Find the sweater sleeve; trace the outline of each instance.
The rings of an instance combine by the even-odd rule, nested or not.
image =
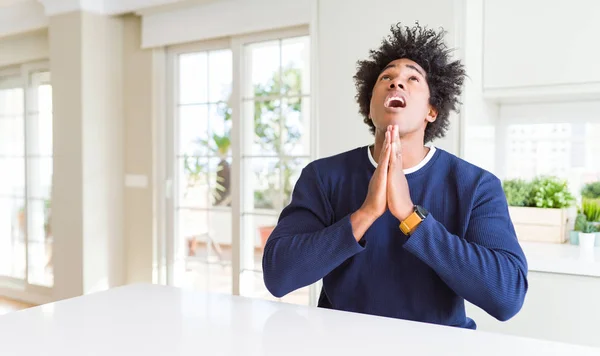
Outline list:
[[[278,223],[266,243],[262,261],[264,282],[270,293],[277,297],[281,297],[295,290],[313,283],[321,279],[346,260],[364,249],[356,240],[353,233],[349,214],[334,223],[334,214],[313,163],[303,169],[294,189],[291,202],[281,213]]]
[[[499,180],[494,175],[488,175],[478,186],[470,218],[464,239],[449,233],[445,227],[430,214],[419,226],[404,245],[406,249],[431,267],[449,287],[466,300],[481,308],[500,321],[505,321],[513,317],[521,309],[528,287],[527,274],[528,268],[525,256],[518,242],[514,228],[509,215],[506,199]]]

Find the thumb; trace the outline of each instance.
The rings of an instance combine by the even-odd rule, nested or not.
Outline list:
[[[384,174],[387,173],[391,155],[392,153],[392,144],[386,139],[387,143],[385,146],[384,150],[382,152],[379,164],[377,168],[378,170],[379,168],[383,175]]]

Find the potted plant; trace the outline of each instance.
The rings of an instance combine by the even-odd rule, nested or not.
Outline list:
[[[573,245],[578,245],[579,243],[579,233],[583,231],[585,228],[586,223],[587,225],[587,220],[584,214],[580,213],[578,213],[575,220],[574,229],[569,232],[570,243]]]
[[[597,226],[591,222],[587,221],[582,225],[579,235],[579,244],[582,249],[588,251],[593,249],[595,244],[596,234],[598,231]]]
[[[564,243],[567,239],[567,228],[569,220],[569,209],[573,204],[575,200],[568,188],[567,182],[556,177],[550,176],[540,176],[531,181],[519,180],[508,180],[503,182],[503,187],[509,207],[509,212],[519,240],[524,241],[530,241],[556,243]]]
[[[590,199],[600,199],[600,181],[596,181],[598,182],[587,183],[582,189],[581,194],[583,198]]]
[[[596,246],[600,246],[600,199],[582,198],[582,204],[580,209],[580,213],[585,216],[587,223],[592,226],[590,229],[593,229],[597,236],[595,243]]]
[[[514,179],[512,180],[507,180],[503,182],[503,187],[507,200],[509,206],[514,207],[523,207],[528,206],[531,193],[531,183],[521,179]]]

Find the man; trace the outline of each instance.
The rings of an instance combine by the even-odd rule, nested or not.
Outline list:
[[[278,297],[323,279],[323,287],[319,300],[320,307],[475,329],[476,323],[465,315],[464,299],[475,304],[497,319],[505,322],[521,309],[528,288],[526,260],[517,240],[500,180],[493,175],[441,149],[424,145],[436,137],[443,137],[448,127],[450,111],[457,109],[464,77],[464,66],[458,61],[452,61],[443,40],[444,33],[420,27],[404,28],[397,24],[378,50],[372,51],[370,60],[360,61],[355,79],[359,109],[375,138],[373,145],[315,161],[305,167],[296,185],[290,205],[283,210],[278,223],[265,247],[263,261],[264,280],[269,292]]]

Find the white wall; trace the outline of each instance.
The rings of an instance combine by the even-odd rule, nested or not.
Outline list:
[[[598,307],[600,299],[600,278],[532,272],[528,275],[529,289],[523,308],[513,319],[505,322],[499,322],[477,307],[467,303],[467,315],[475,320],[479,330],[571,343],[600,347],[600,339],[597,334],[600,329],[600,308]]]
[[[29,33],[21,34],[3,38],[0,39],[0,68],[5,66],[16,65],[24,63],[49,58],[49,51],[48,34],[47,30],[41,30]]]
[[[468,76],[465,81],[463,101],[464,134],[462,138],[463,158],[472,163],[493,172],[496,168],[496,143],[497,133],[496,126],[499,113],[499,104],[486,102],[483,95],[483,29],[484,25],[483,12],[483,2],[479,0],[466,0],[465,13],[464,42],[465,66]]]
[[[318,10],[317,36],[318,44],[318,82],[316,86],[318,91],[318,135],[319,156],[323,157],[372,143],[373,138],[358,112],[358,106],[354,98],[356,93],[353,79],[356,69],[356,61],[367,58],[370,50],[378,47],[382,39],[390,33],[390,26],[400,21],[407,25],[413,25],[415,21],[433,28],[443,27],[449,32],[447,42],[451,48],[456,44],[457,28],[455,22],[460,14],[457,13],[456,2],[431,0],[415,2],[404,0],[399,1],[387,0],[320,0]],[[458,117],[454,115],[447,139],[433,142],[438,146],[446,149],[453,153],[458,153],[459,122]]]
[[[124,282],[123,227],[123,162],[122,43],[122,24],[120,19],[85,13],[75,13],[53,16],[50,20],[50,62],[52,75],[54,120],[53,125],[54,165],[52,203],[54,243],[54,264],[55,284],[53,292],[56,299],[67,298],[119,285]]]
[[[581,84],[595,82],[600,82],[600,49],[598,35],[600,31],[600,2],[593,0],[573,0],[569,1],[553,0],[485,0],[484,70],[485,88],[499,88],[532,87],[565,84]]]
[[[146,48],[184,43],[270,30],[309,24],[312,0],[222,0],[187,8],[166,12],[153,13],[143,16],[142,35],[142,47]]]
[[[127,283],[152,282],[153,248],[153,242],[155,235],[154,182],[152,178],[154,166],[154,150],[156,130],[153,124],[153,63],[152,50],[141,50],[141,21],[136,16],[127,16],[124,20],[123,54],[124,116],[124,167],[126,175],[140,176],[148,182],[145,186],[126,186],[124,198],[125,202],[124,212],[125,261],[127,268]]]
[[[125,279],[124,266],[123,218],[124,197],[123,180],[124,175],[123,122],[123,66],[122,53],[123,23],[122,19],[87,13],[82,13],[84,37],[82,44],[83,65],[82,69],[83,113],[83,160],[84,236],[84,267],[88,269],[84,283],[84,292],[90,292],[123,284]]]

